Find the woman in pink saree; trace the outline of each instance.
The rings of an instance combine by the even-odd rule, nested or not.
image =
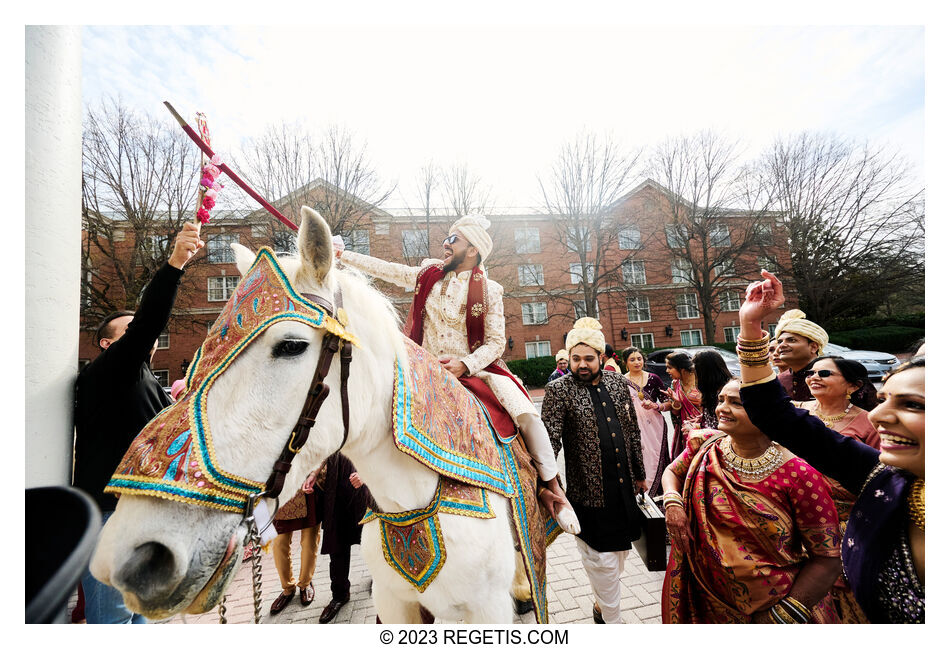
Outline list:
[[[626,372],[625,377],[628,381],[640,431],[641,445],[645,474],[650,485],[648,493],[651,498],[660,494],[662,475],[671,460],[668,432],[665,419],[656,406],[661,402],[665,402],[667,398],[663,391],[663,381],[655,374],[645,371],[644,367],[645,363],[642,351],[635,347],[628,347],[620,353]]]
[[[685,448],[685,441],[689,431],[700,424],[702,416],[701,394],[696,385],[696,377],[691,357],[683,352],[675,352],[666,357],[666,369],[672,380],[671,388],[663,392],[669,401],[659,405],[658,410],[669,410],[673,426],[671,456],[676,459]]]
[[[719,394],[719,430],[704,429],[691,434],[685,451],[667,469],[663,477],[664,497],[668,529],[673,545],[662,592],[661,607],[663,623],[835,623],[839,621],[829,592],[840,571],[840,532],[834,503],[822,476],[807,463],[772,441],[750,422],[740,399],[738,381],[729,381]]]

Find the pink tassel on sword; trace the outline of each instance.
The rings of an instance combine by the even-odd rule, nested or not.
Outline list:
[[[188,136],[201,149],[202,153],[211,159],[210,165],[204,165],[201,184],[204,188],[214,190],[215,194],[211,198],[211,206],[215,205],[213,199],[220,187],[216,180],[218,174],[223,172],[229,177],[250,196],[282,223],[294,231],[298,230],[297,226],[280,212],[272,206],[225,164],[221,162],[220,157],[215,154],[208,143],[204,141],[193,128],[186,123],[169,102],[165,101],[164,104]],[[202,209],[205,213],[204,217],[209,217],[205,203],[208,199],[207,190],[202,199],[202,205],[198,210],[197,218],[203,222],[208,222],[202,219]]]

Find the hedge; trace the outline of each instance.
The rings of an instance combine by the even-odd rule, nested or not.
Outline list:
[[[918,312],[888,317],[882,316],[868,316],[856,318],[849,318],[835,319],[827,323],[826,329],[843,332],[848,332],[852,330],[874,328],[888,326],[895,326],[925,329],[925,317],[923,312]]]
[[[920,328],[901,326],[880,326],[833,332],[829,334],[831,342],[855,349],[897,353],[905,353],[916,341],[924,336],[925,330]]]
[[[530,359],[523,359],[507,361],[507,365],[510,371],[517,376],[527,387],[542,387],[546,384],[548,376],[556,369],[556,360],[554,356],[544,356]]]

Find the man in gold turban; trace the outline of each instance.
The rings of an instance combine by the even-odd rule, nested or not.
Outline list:
[[[595,597],[593,617],[596,623],[621,623],[620,579],[631,544],[641,533],[636,495],[648,489],[643,463],[638,423],[625,376],[617,372],[603,371],[606,343],[599,321],[586,317],[578,320],[567,336],[565,345],[570,357],[570,373],[546,385],[541,417],[549,432],[555,453],[560,449],[563,441],[567,480],[567,495],[582,526],[576,542]]]
[[[569,356],[566,349],[560,349],[556,355],[556,368],[548,378],[546,382],[550,382],[563,376],[569,373],[568,367],[569,363]]]
[[[785,390],[793,400],[806,401],[814,399],[805,382],[804,370],[815,359],[820,356],[829,339],[828,335],[824,329],[815,323],[805,318],[805,313],[796,309],[784,313],[778,322],[775,333],[776,343],[775,352],[781,362],[789,367],[777,377]]]

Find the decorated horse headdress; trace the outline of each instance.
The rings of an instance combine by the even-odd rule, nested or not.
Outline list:
[[[208,424],[207,399],[210,388],[240,353],[271,325],[288,320],[300,322],[357,345],[358,341],[325,307],[302,295],[295,290],[269,248],[262,248],[251,266],[239,283],[192,362],[186,380],[185,392],[176,403],[160,412],[141,432],[132,443],[105,490],[110,493],[154,496],[206,506],[227,511],[244,512],[249,498],[263,491],[265,484],[237,476],[222,469],[216,459],[212,433]]]

